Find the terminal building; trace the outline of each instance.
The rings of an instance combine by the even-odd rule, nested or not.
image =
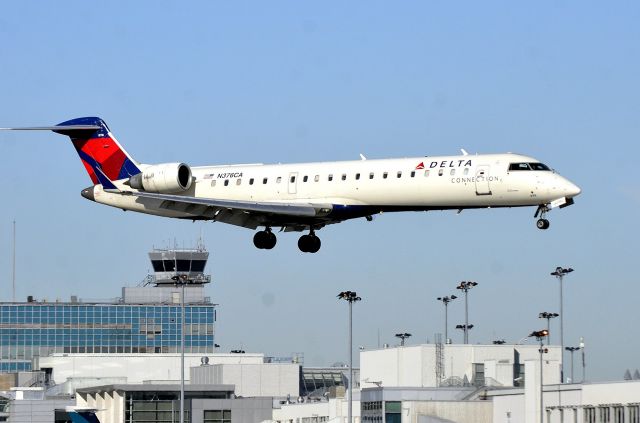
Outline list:
[[[155,273],[149,276],[141,286],[123,288],[121,297],[111,301],[84,301],[73,295],[69,302],[38,300],[30,295],[25,303],[0,303],[0,372],[13,372],[26,371],[40,368],[40,359],[58,355],[106,355],[113,356],[135,354],[176,354],[180,352],[182,327],[185,332],[185,352],[199,357],[215,352],[215,327],[216,313],[215,306],[204,294],[204,286],[211,282],[211,276],[203,274],[209,253],[202,248],[187,250],[153,250],[149,254]],[[181,314],[181,288],[176,285],[175,277],[181,277],[188,282],[185,286],[185,318],[183,326]]]

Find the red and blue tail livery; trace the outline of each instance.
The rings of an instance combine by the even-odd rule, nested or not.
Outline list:
[[[55,126],[60,129],[53,129],[55,132],[69,136],[85,167],[94,184],[101,183],[100,172],[110,180],[118,180],[128,178],[141,172],[137,164],[121,146],[113,136],[105,122],[97,117],[82,117],[60,123]],[[92,128],[90,129],[77,129],[79,128]]]

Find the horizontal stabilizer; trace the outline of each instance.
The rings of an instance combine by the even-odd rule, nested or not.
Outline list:
[[[27,127],[5,128],[0,128],[0,130],[31,130],[36,131],[40,130],[63,131],[78,131],[97,130],[102,127],[95,125],[65,125],[63,126],[57,126],[35,127]]]

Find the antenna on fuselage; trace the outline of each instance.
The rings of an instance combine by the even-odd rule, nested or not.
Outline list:
[[[361,159],[361,160],[365,161],[363,160],[367,160],[367,159],[361,152],[359,155]]]
[[[465,149],[461,148],[460,150],[464,156],[470,155],[469,154]]]

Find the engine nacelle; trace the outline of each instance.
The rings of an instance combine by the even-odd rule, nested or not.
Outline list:
[[[192,183],[192,175],[190,167],[183,163],[167,163],[150,166],[145,169],[140,173],[133,176],[129,179],[129,184],[132,188],[154,193],[172,193],[185,191],[189,189]]]

